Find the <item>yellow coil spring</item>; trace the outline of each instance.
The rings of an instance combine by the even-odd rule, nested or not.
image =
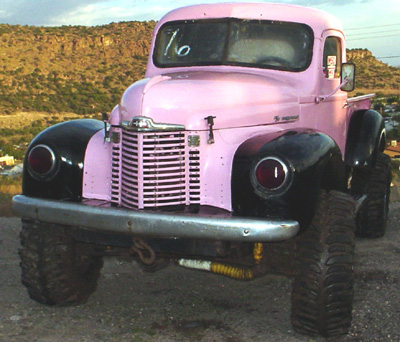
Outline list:
[[[253,272],[249,269],[240,268],[236,267],[213,262],[211,264],[211,271],[214,273],[223,275],[239,280],[250,280],[254,278]]]
[[[253,255],[254,259],[257,264],[259,264],[263,257],[263,244],[261,243],[256,243],[254,244]]]

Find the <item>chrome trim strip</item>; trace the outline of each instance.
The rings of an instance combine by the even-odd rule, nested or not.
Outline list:
[[[377,95],[374,93],[371,94],[363,95],[355,97],[348,98],[347,101],[349,103],[360,101],[363,100],[372,99]]]
[[[155,123],[151,118],[141,116],[137,116],[132,118],[128,121],[121,121],[121,127],[127,130],[141,132],[165,131],[181,131],[185,130],[185,126],[176,124],[159,123]]]
[[[289,220],[256,219],[217,215],[199,216],[201,215],[138,211],[102,206],[91,206],[84,204],[34,198],[18,195],[13,198],[13,208],[15,213],[22,217],[66,225],[77,226],[87,229],[162,238],[185,238],[251,242],[282,241],[294,237],[300,228],[298,222]]]
[[[269,193],[274,193],[278,192],[282,188],[286,187],[290,179],[289,169],[287,165],[281,158],[274,156],[268,156],[259,160],[255,166],[252,172],[251,177],[251,181],[254,181],[255,184],[257,189],[260,187]],[[271,189],[265,189],[263,185],[258,181],[256,173],[259,166],[262,163],[267,160],[272,160],[276,161],[281,165],[285,175],[285,177],[283,181],[278,187]]]
[[[54,151],[48,146],[44,144],[38,144],[31,149],[28,155],[28,161],[29,161],[31,154],[35,149],[40,148],[40,147],[45,149],[50,153],[51,159],[51,163],[52,163],[51,167],[46,173],[42,174],[40,174],[34,171],[31,166],[29,162],[27,163],[28,167],[28,171],[31,175],[34,178],[38,180],[42,180],[48,176],[55,170],[56,166],[56,159]]]

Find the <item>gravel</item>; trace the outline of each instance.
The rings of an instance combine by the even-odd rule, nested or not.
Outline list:
[[[358,341],[400,341],[400,233],[399,229],[400,203],[396,202],[390,204],[389,224],[385,237],[377,240],[357,239],[357,255],[353,323],[350,334],[342,338],[328,339],[303,336],[294,332],[290,324],[290,301],[291,283],[287,277],[271,275],[248,282],[242,282],[200,271],[194,271],[172,266],[153,274],[143,273],[137,265],[114,258],[106,259],[97,290],[84,305],[69,307],[48,307],[32,301],[21,284],[18,253],[20,222],[17,218],[0,218],[0,341],[58,342],[79,341],[160,341],[164,342],[197,341],[209,342],[310,341]]]

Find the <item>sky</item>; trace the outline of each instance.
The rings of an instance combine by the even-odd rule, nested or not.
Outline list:
[[[170,0],[166,1],[156,0],[0,0],[0,24],[12,24],[42,26],[80,25],[91,26],[108,24],[112,22],[131,21],[159,20],[163,15],[174,8],[200,3],[211,3],[222,2],[217,0]],[[278,1],[271,0],[267,2],[276,2],[300,5],[312,7],[327,11],[341,19],[347,39],[347,48],[366,48],[371,51],[375,57],[390,65],[400,66],[400,0],[282,0]],[[255,2],[258,0],[242,0],[242,2]]]

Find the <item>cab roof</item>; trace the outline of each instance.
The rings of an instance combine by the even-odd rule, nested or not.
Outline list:
[[[189,6],[176,9],[166,14],[159,22],[155,31],[166,22],[170,21],[191,20],[207,19],[226,18],[233,18],[253,20],[269,20],[301,23],[309,25],[314,31],[315,36],[319,37],[325,29],[334,29],[342,31],[342,26],[340,21],[332,15],[324,11],[312,8],[294,5],[270,3],[217,3],[215,4],[206,4]]]

